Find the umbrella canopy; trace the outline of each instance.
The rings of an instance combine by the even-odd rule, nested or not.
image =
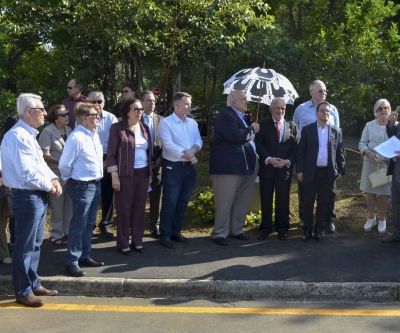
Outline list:
[[[231,91],[236,90],[244,91],[248,101],[259,102],[269,105],[274,97],[282,97],[287,104],[294,104],[294,100],[299,96],[290,81],[284,76],[271,69],[257,67],[252,69],[245,69],[240,71],[235,74],[228,80],[224,84],[224,94],[229,94]],[[260,88],[261,90],[261,99],[260,96]]]

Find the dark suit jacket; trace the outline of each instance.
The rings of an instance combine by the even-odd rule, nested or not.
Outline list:
[[[297,166],[296,164],[297,173],[302,172],[303,174],[303,180],[306,182],[310,182],[314,180],[316,173],[316,165],[319,147],[319,141],[317,127],[317,122],[315,122],[302,128],[300,143],[297,152]],[[329,125],[328,142],[328,179],[330,182],[334,182],[338,173],[345,175],[345,162],[342,144],[342,133],[341,129],[333,125]]]
[[[111,125],[106,162],[107,167],[118,166],[118,175],[127,177],[125,176],[133,177],[134,170],[135,150],[135,133],[130,129],[127,121],[123,120],[119,122]],[[149,147],[151,146],[151,138],[148,126],[145,124],[139,123],[145,139],[148,143]],[[148,157],[148,167],[150,176],[152,175],[151,160],[151,149],[147,149]]]
[[[281,142],[278,142],[274,121],[272,117],[263,119],[259,122],[260,130],[256,135],[255,140],[257,151],[260,161],[260,167],[259,174],[272,175],[276,170],[278,173],[278,177],[284,180],[291,176],[294,164],[295,164],[296,160],[297,147],[300,140],[300,132],[296,124],[291,121],[284,121],[284,130]],[[291,165],[288,169],[287,167],[281,168],[275,168],[270,164],[266,165],[265,160],[269,157],[275,157],[290,161]]]
[[[215,119],[214,128],[214,132],[210,156],[210,174],[224,174],[247,175],[252,175],[255,169],[257,156],[252,146],[247,138],[250,133],[254,133],[254,128],[251,126],[246,126],[230,106],[221,110]]]
[[[162,143],[158,136],[158,132],[159,124],[164,117],[161,116],[153,112],[153,121],[154,133],[155,139],[154,137],[153,156],[152,156],[154,163],[157,159],[162,157]],[[143,114],[142,116],[141,121],[144,125],[145,124]]]
[[[393,136],[397,136],[395,137],[400,138],[400,123],[398,123],[391,127],[387,126],[387,134],[390,139]],[[389,160],[389,163],[387,171],[387,175],[394,175],[394,169],[396,164],[391,157]]]

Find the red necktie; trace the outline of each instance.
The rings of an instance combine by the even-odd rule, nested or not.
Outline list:
[[[275,122],[276,126],[276,133],[278,138],[278,142],[280,142],[280,131],[279,122]]]

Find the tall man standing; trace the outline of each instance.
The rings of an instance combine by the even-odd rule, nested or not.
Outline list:
[[[248,127],[244,120],[244,114],[247,109],[248,102],[244,91],[231,91],[227,98],[227,107],[221,110],[215,120],[213,141],[210,156],[210,171],[214,193],[215,211],[215,224],[211,236],[218,245],[224,246],[228,245],[227,239],[228,235],[241,240],[249,240],[249,236],[243,232],[243,228],[256,177],[259,169],[259,164],[253,140],[260,128],[258,123],[253,123]]]
[[[48,201],[48,192],[57,197],[61,195],[62,189],[58,178],[45,163],[41,149],[36,140],[38,133],[37,128],[43,125],[46,112],[40,96],[31,94],[21,94],[16,101],[20,120],[4,137],[1,145],[3,174],[3,181],[6,186],[11,188],[12,194],[12,206],[15,217],[15,241],[13,251],[13,267],[12,274],[17,303],[33,307],[39,307],[45,304],[38,296],[49,296],[58,294],[57,290],[49,290],[41,286],[40,279],[37,273],[40,256],[40,248],[43,241],[44,231]]]
[[[324,83],[319,80],[314,80],[310,86],[310,90],[311,100],[300,105],[296,109],[292,120],[297,124],[300,130],[304,127],[316,121],[316,106],[326,99],[328,92]],[[337,190],[336,186],[336,182],[334,182],[334,186],[331,193],[325,219],[325,226],[328,233],[335,233],[335,225],[336,215],[334,211]],[[340,127],[339,119],[339,115],[336,107],[330,104],[330,114],[328,124]],[[300,220],[303,221],[303,213],[304,199],[303,195],[302,182],[298,181],[299,214]]]
[[[334,186],[335,181],[345,174],[345,163],[342,142],[342,134],[341,129],[333,125],[328,125],[328,121],[330,116],[330,104],[323,100],[317,107],[316,111],[317,121],[303,128],[297,154],[297,175],[299,182],[303,182],[304,200],[303,214],[304,218],[304,232],[303,241],[308,241],[312,236],[314,203],[317,196],[316,221],[314,228],[316,242],[323,241],[322,230],[329,202],[330,194]]]
[[[77,121],[77,127],[71,134],[65,144],[63,153],[60,159],[59,167],[64,184],[68,184],[68,192],[73,204],[73,214],[69,229],[67,244],[67,253],[64,260],[66,272],[71,276],[80,277],[86,274],[79,266],[94,267],[104,266],[104,262],[96,261],[91,258],[91,240],[94,226],[96,221],[98,205],[101,197],[101,185],[100,181],[103,176],[103,150],[96,129],[98,125],[99,115],[93,104],[89,103],[78,103],[75,107],[74,111]]]
[[[283,98],[277,97],[272,100],[270,106],[270,110],[272,117],[260,120],[260,131],[256,134],[255,141],[259,157],[261,164],[259,172],[262,219],[260,229],[259,240],[265,240],[272,231],[273,197],[275,191],[275,228],[278,234],[279,240],[286,240],[288,236],[289,222],[289,213],[290,189],[293,169],[296,159],[297,148],[300,138],[300,132],[296,124],[291,121],[285,121],[284,117],[286,108],[286,104]]]
[[[198,125],[196,121],[187,117],[191,109],[191,96],[184,92],[179,92],[174,95],[173,101],[174,105],[174,110],[173,114],[165,118],[160,122],[158,134],[163,146],[162,155],[163,195],[160,216],[160,230],[159,241],[161,245],[172,250],[176,247],[172,241],[183,243],[188,243],[188,241],[181,233],[185,212],[193,190],[196,179],[196,171],[194,166],[197,162],[195,155],[201,148],[203,143],[198,129]]]
[[[103,148],[103,165],[105,169],[106,167],[105,163],[106,159],[111,125],[118,122],[117,118],[109,112],[103,110],[105,105],[105,99],[103,93],[99,91],[91,91],[88,96],[88,102],[94,105],[100,117],[95,131],[98,133],[101,144]],[[99,224],[99,228],[102,234],[109,238],[113,238],[113,233],[110,229],[113,223],[114,213],[114,191],[112,185],[112,180],[111,173],[107,173],[106,170],[102,170],[104,175],[101,181],[101,190],[102,212],[102,218]]]
[[[158,134],[159,123],[165,118],[155,113],[154,114],[155,104],[155,99],[154,94],[150,91],[145,91],[140,94],[140,98],[145,112],[142,115],[141,121],[149,126],[152,144],[152,165],[153,173],[151,183],[151,191],[149,192],[150,206],[150,230],[152,230],[152,235],[155,239],[159,237],[159,216],[161,205],[162,181],[161,179],[162,171],[161,167],[162,163],[162,144]]]
[[[84,102],[88,101],[86,96],[82,94],[82,83],[79,79],[73,78],[75,79],[71,79],[68,83],[67,90],[69,97],[65,98],[62,102],[62,103],[69,112],[69,121],[68,125],[72,130],[73,128],[74,130],[76,121],[75,116],[73,112],[75,105],[80,102]]]

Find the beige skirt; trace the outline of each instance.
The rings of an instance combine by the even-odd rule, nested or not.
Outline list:
[[[377,162],[373,162],[365,161],[364,159],[363,164],[360,186],[360,190],[365,192],[368,193],[386,195],[391,195],[391,187],[390,189],[391,183],[374,188],[371,188],[370,183],[368,176],[372,173],[377,170]],[[381,162],[379,167],[383,167],[385,164]]]

